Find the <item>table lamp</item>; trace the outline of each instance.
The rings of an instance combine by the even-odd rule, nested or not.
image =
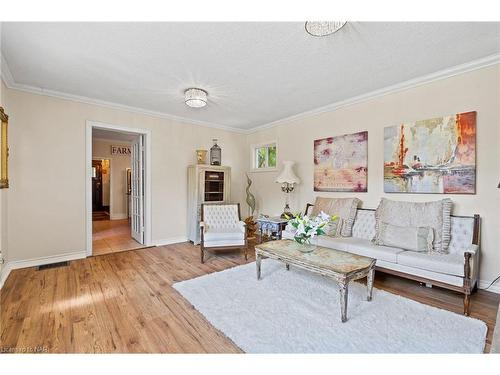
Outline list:
[[[293,171],[293,165],[296,163],[293,161],[283,161],[284,166],[282,171],[277,178],[275,182],[281,184],[281,189],[285,194],[286,199],[285,204],[284,211],[281,215],[281,218],[285,218],[286,216],[291,217],[294,215],[290,212],[289,201],[289,195],[294,189],[294,185],[300,183],[300,179],[297,177]]]

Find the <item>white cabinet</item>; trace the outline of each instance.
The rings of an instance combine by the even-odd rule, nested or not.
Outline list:
[[[188,239],[197,245],[200,241],[200,231],[199,226],[201,211],[201,203],[230,203],[230,191],[231,171],[230,167],[205,165],[193,165],[188,167]]]

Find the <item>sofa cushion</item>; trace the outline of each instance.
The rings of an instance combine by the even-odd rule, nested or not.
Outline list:
[[[235,228],[220,228],[214,229],[216,228],[210,229],[205,231],[204,236],[204,242],[215,241],[240,240],[244,240],[244,235],[245,235],[244,231],[239,227]]]
[[[399,253],[397,257],[397,263],[403,265],[417,268],[462,277],[464,276],[464,259],[463,254],[454,254],[420,253],[409,251],[404,251],[406,252]]]
[[[318,236],[317,244],[324,247],[331,248],[338,250],[344,251],[348,251],[349,242],[354,238],[350,237],[351,238],[342,237],[319,236]]]
[[[433,251],[440,253],[447,253],[450,240],[451,220],[451,211],[452,203],[450,199],[444,199],[439,201],[429,202],[414,202],[394,201],[384,198],[382,198],[375,214],[376,220],[376,234],[374,240],[375,244],[383,244],[380,238],[381,230],[380,223],[384,222],[393,225],[413,227],[431,227],[434,232]]]
[[[332,198],[316,197],[315,203],[313,207],[312,214],[314,216],[318,215],[322,211],[329,215],[336,215],[340,218],[342,223],[341,232],[340,232],[343,237],[352,237],[352,229],[357,210],[357,208],[361,201],[357,198]]]
[[[386,261],[396,263],[398,254],[404,251],[404,250],[398,248],[375,245],[369,240],[351,237],[349,238],[334,238],[323,236],[318,237],[318,245],[348,252],[355,254]]]

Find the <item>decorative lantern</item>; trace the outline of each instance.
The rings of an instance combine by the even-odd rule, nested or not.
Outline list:
[[[217,166],[221,165],[221,149],[217,144],[217,139],[213,139],[214,145],[211,147],[210,152],[210,164],[213,165],[217,165]]]

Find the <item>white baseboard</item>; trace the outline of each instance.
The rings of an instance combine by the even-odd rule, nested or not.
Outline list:
[[[127,219],[127,214],[125,213],[119,213],[117,214],[110,214],[110,220],[116,220]]]
[[[187,241],[187,237],[171,237],[173,238],[162,239],[153,241],[153,244],[156,246],[162,246],[172,244],[185,242]]]
[[[1,290],[11,271],[11,268],[8,262],[4,263],[0,272],[0,290]]]
[[[500,280],[497,281],[497,282],[490,287],[487,291],[495,293],[500,294]],[[492,280],[488,281],[484,280],[479,280],[479,282],[478,289],[482,289],[486,288],[491,284]]]
[[[2,288],[9,275],[12,270],[17,269],[33,267],[39,266],[47,264],[60,262],[73,260],[87,258],[86,251],[78,251],[74,252],[51,256],[45,257],[35,258],[24,260],[12,261],[8,262],[2,267],[2,271],[0,277],[0,289]]]

